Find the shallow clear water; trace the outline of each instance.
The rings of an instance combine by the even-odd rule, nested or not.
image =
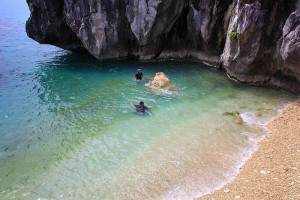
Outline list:
[[[25,2],[13,0],[8,2],[1,2],[0,7],[3,12],[0,21],[0,199],[36,199],[41,198],[56,199],[192,199],[219,188],[234,177],[240,167],[256,148],[257,142],[266,134],[262,125],[285,104],[295,98],[292,94],[272,89],[246,86],[229,81],[224,74],[197,63],[170,62],[158,63],[140,63],[136,61],[100,62],[87,55],[81,55],[46,45],[40,45],[28,38],[24,30],[25,21],[29,15]],[[149,78],[159,71],[164,71],[176,87],[169,91],[164,91],[159,95],[155,94],[141,83],[132,80],[138,66],[143,66],[143,73]],[[144,100],[146,105],[152,107],[151,111],[143,116],[137,115],[130,105],[131,101],[138,102]],[[234,117],[225,112],[239,112],[245,121],[244,125],[236,124]]]

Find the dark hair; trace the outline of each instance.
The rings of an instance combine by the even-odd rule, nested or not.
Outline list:
[[[140,105],[144,104],[144,102],[142,101],[140,101]]]

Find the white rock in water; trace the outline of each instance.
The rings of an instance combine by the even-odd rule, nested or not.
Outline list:
[[[163,72],[157,72],[155,75],[154,79],[149,81],[149,82],[145,84],[147,87],[152,88],[163,88],[169,85],[170,84],[170,80],[167,77]]]

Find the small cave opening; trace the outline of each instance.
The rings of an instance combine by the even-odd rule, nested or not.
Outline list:
[[[176,50],[186,48],[190,46],[191,41],[189,41],[188,36],[188,22],[187,24],[189,9],[190,11],[190,7],[188,2],[186,2],[184,7],[177,20],[172,27],[169,32],[164,34],[162,38],[162,44],[164,49],[169,49]]]

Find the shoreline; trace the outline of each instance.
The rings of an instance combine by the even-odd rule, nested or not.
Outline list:
[[[240,169],[238,174],[233,181],[227,184],[220,189],[216,190],[209,194],[203,196],[198,199],[247,199],[300,199],[300,126],[300,100],[284,105],[284,108],[279,110],[277,114],[270,119],[263,127],[267,130],[267,134],[264,139],[258,143],[258,148]]]

